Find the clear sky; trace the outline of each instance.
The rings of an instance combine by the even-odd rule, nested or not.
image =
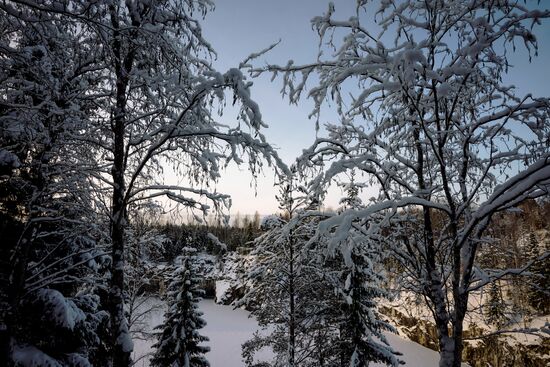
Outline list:
[[[214,66],[220,71],[224,71],[231,67],[235,67],[252,52],[256,52],[281,39],[281,43],[273,50],[257,61],[284,64],[291,58],[297,64],[310,62],[316,59],[318,42],[317,34],[311,29],[310,19],[327,11],[328,0],[217,0],[215,10],[207,15],[203,23],[203,33],[218,54],[218,58],[214,62]],[[306,101],[299,106],[292,106],[280,95],[281,79],[271,82],[269,77],[261,77],[253,80],[252,96],[260,106],[264,119],[270,127],[264,133],[272,144],[279,149],[279,154],[288,165],[315,139],[315,122],[307,118],[312,105]],[[261,214],[269,214],[277,211],[273,173],[266,168],[264,177],[259,177],[256,192],[251,186],[251,176],[243,165],[242,171],[233,166],[227,169],[218,185],[218,190],[230,194],[233,198],[232,213],[251,214],[257,211]],[[517,85],[522,93],[530,92],[537,96],[550,96],[550,22],[546,21],[537,31],[540,46],[539,57],[530,64],[524,54],[512,56],[511,60],[515,65],[508,77],[510,83]],[[354,9],[355,0],[335,0],[336,13],[340,18],[347,19]],[[326,205],[336,207],[338,202],[338,190],[333,190],[327,199]],[[338,119],[334,112],[328,111],[321,118],[321,123]]]

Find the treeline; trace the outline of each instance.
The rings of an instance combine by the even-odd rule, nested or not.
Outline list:
[[[221,243],[225,245],[227,251],[236,251],[239,247],[248,248],[252,246],[255,238],[261,233],[260,226],[260,216],[257,214],[250,219],[245,216],[242,222],[236,218],[231,225],[222,225],[218,223],[202,224],[174,224],[168,223],[161,225],[157,224],[153,227],[168,236],[174,243],[175,248],[173,254],[177,256],[179,247],[195,247],[199,250],[214,254],[218,254],[220,250],[209,234],[214,235]]]

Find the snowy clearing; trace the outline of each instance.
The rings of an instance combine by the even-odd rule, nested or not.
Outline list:
[[[249,312],[241,309],[233,309],[229,306],[217,304],[212,300],[202,300],[199,307],[204,313],[204,317],[207,322],[207,326],[200,333],[211,338],[208,344],[212,350],[206,355],[212,367],[241,367],[245,365],[241,359],[241,344],[251,337],[254,332],[259,329],[258,325],[255,320],[249,317]],[[408,367],[433,367],[438,366],[439,354],[416,343],[404,339],[399,336],[391,334],[385,334],[392,346],[403,354],[402,359]],[[135,349],[133,355],[137,367],[149,367],[148,358],[144,356],[152,351],[151,347],[155,341],[134,340]],[[163,321],[163,309],[156,309],[148,315],[147,322],[150,331]],[[270,358],[270,352],[266,351],[259,356],[263,360]],[[379,367],[385,365],[372,363],[372,367]],[[161,302],[159,299],[153,302]],[[153,305],[149,302],[148,307]]]

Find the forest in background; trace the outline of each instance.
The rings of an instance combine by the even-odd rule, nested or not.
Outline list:
[[[467,339],[482,337],[482,344],[468,342],[464,360],[472,366],[481,366],[487,363],[497,366],[536,366],[545,363],[549,341],[535,339],[527,343],[507,338],[505,333],[491,334],[499,330],[517,330],[516,338],[532,326],[533,320],[543,321],[548,318],[550,268],[548,260],[536,262],[531,269],[520,277],[503,278],[482,289],[471,303]],[[243,299],[253,285],[247,275],[255,265],[256,258],[266,251],[262,248],[255,249],[259,241],[253,241],[267,232],[253,221],[238,226],[224,227],[198,225],[160,226],[153,228],[165,237],[162,247],[164,255],[155,260],[163,264],[172,263],[183,248],[194,247],[198,253],[212,255],[198,259],[202,290],[206,291],[205,297],[214,299],[221,304],[244,306],[254,314],[260,311],[257,305],[274,302],[277,297],[273,291],[278,287],[273,283],[267,283],[266,294],[256,295],[247,301]],[[547,219],[550,209],[550,202],[529,200],[519,205],[520,211],[499,214],[488,231],[494,240],[491,246],[480,253],[480,262],[487,267],[504,270],[529,261],[536,261],[550,246],[550,223]],[[398,327],[401,334],[427,347],[437,350],[437,340],[434,326],[426,312],[418,311],[421,301],[399,286],[402,272],[398,264],[390,260],[384,266],[385,278],[383,287],[391,290],[389,296],[390,302],[382,302],[381,311],[382,317]],[[305,277],[307,293],[298,292],[297,298],[304,298],[311,302],[317,299],[308,292],[312,291],[323,296],[317,304],[309,306],[308,312],[312,314],[324,314],[322,310],[337,309],[334,305],[328,307],[330,290],[339,288],[334,283],[323,284],[323,280],[300,273],[299,277]],[[314,323],[316,332],[324,328],[323,337],[310,342],[310,348],[324,351],[331,350],[327,355],[317,355],[316,363],[330,365],[328,355],[338,356],[342,350],[337,341],[330,339],[328,330],[335,325],[324,320],[325,324],[318,320]],[[154,272],[166,273],[166,268],[153,266],[146,261],[152,271],[145,277],[141,276],[144,292],[141,296],[158,297],[158,279],[164,279]],[[308,259],[307,267],[316,267],[326,276],[338,258],[333,258],[330,265],[323,262],[314,263]],[[284,310],[264,315],[266,325],[273,325]],[[215,234],[217,240],[226,245],[221,249],[207,233]],[[244,353],[251,355],[255,341],[251,341]],[[296,247],[297,251],[306,251],[302,246],[308,241],[303,242]],[[304,338],[312,331],[305,328],[301,332]],[[284,253],[278,252],[279,260],[286,261]],[[137,258],[148,258],[146,252]],[[324,293],[319,290],[324,287],[329,287]],[[153,282],[153,291],[148,290]],[[337,346],[332,350],[327,345]]]

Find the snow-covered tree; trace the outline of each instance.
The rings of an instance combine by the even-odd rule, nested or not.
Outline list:
[[[252,69],[254,74],[271,73],[283,75],[284,92],[293,104],[299,101],[310,78],[315,75],[317,84],[306,95],[314,101],[313,115],[319,116],[326,101],[334,104],[341,116],[341,123],[326,125],[327,134],[321,137],[303,154],[299,171],[315,175],[309,189],[322,193],[339,174],[352,169],[367,175],[369,183],[379,186],[380,196],[365,209],[344,211],[321,223],[320,230],[340,238],[347,235],[357,221],[367,232],[390,233],[394,240],[393,250],[403,269],[403,285],[425,297],[437,328],[442,366],[461,366],[464,323],[470,293],[499,278],[524,271],[528,263],[521,264],[518,269],[484,270],[477,267],[476,254],[486,241],[485,232],[494,214],[513,207],[526,199],[547,195],[550,181],[550,154],[548,150],[550,136],[549,99],[520,94],[515,88],[502,82],[510,66],[509,56],[521,43],[530,57],[536,56],[537,39],[534,33],[535,26],[550,15],[537,4],[524,5],[517,1],[382,1],[378,6],[368,1],[358,0],[354,15],[346,20],[335,19],[335,5],[331,3],[326,13],[313,19],[312,24],[322,40],[318,59],[307,65],[270,66]],[[384,220],[371,220],[375,214],[383,214]]]
[[[528,303],[537,311],[546,314],[550,309],[550,256],[544,259],[540,259],[541,254],[549,250],[545,248],[544,243],[539,243],[539,242],[535,233],[531,232],[528,237],[529,241],[527,245],[527,254],[528,260],[536,261],[530,269],[531,275],[529,280],[528,293]]]
[[[319,248],[320,252],[324,253],[325,265],[320,267],[321,271],[331,275],[328,278],[330,287],[336,291],[336,298],[330,303],[339,332],[338,338],[335,342],[337,346],[339,361],[341,366],[367,366],[371,362],[380,362],[393,366],[399,365],[398,353],[390,347],[382,331],[396,332],[393,327],[381,319],[377,311],[377,302],[389,298],[389,292],[385,289],[383,240],[377,237],[371,238],[358,226],[352,226],[349,233],[344,240],[335,247],[329,248]],[[355,182],[353,170],[350,181],[345,187],[346,196],[340,202],[344,204],[344,210],[365,208],[359,197],[359,189]],[[326,240],[317,242],[322,245],[332,243]]]
[[[24,17],[29,9],[37,16],[47,20],[60,20],[78,34],[83,45],[92,43],[94,48],[86,49],[86,56],[66,59],[81,61],[89,81],[85,95],[95,106],[87,116],[89,123],[79,137],[81,143],[95,150],[89,169],[93,174],[94,191],[104,199],[104,211],[110,222],[111,252],[111,296],[112,356],[114,366],[129,366],[132,347],[124,314],[124,274],[125,228],[128,222],[128,206],[142,200],[165,196],[193,210],[205,212],[212,207],[216,211],[226,208],[230,202],[228,197],[211,189],[211,182],[218,179],[221,167],[231,162],[241,163],[246,160],[252,172],[257,172],[264,157],[270,162],[280,163],[277,156],[259,131],[264,125],[258,107],[250,98],[250,85],[239,71],[234,68],[222,74],[211,68],[212,48],[202,35],[199,23],[194,17],[204,15],[213,6],[210,0],[144,1],[100,1],[75,0],[62,2],[39,1],[31,3],[16,1],[2,2],[0,9],[23,23],[34,19]],[[223,107],[226,91],[233,96],[234,104],[240,104],[239,122],[229,126],[216,121],[213,109]],[[169,162],[187,185],[167,185],[159,177],[163,162]]]
[[[356,183],[355,178],[355,172],[353,169],[350,174],[350,182],[340,185],[344,188],[345,196],[341,198],[340,202],[343,210],[353,208],[357,209],[363,207],[362,201],[359,197],[360,188],[358,184]]]
[[[167,295],[168,310],[165,314],[165,320],[163,325],[158,326],[161,332],[157,343],[153,346],[156,350],[151,362],[153,366],[196,367],[206,367],[211,366],[204,355],[211,349],[203,344],[208,338],[200,334],[199,330],[207,324],[202,317],[202,313],[199,309],[198,303],[203,292],[198,287],[199,280],[196,276],[193,261],[193,256],[187,255],[179,258],[171,277]]]
[[[238,71],[232,70],[224,74],[214,71],[201,55],[208,56],[212,51],[209,45],[202,37],[198,23],[189,16],[195,11],[205,13],[211,5],[208,1],[176,1],[178,2],[126,3],[104,5],[109,15],[105,18],[107,41],[103,43],[102,56],[106,58],[114,98],[105,100],[105,112],[112,116],[108,125],[103,122],[103,117],[99,116],[98,134],[107,138],[104,151],[108,156],[112,155],[113,163],[106,175],[112,175],[112,208],[111,212],[113,255],[113,302],[112,321],[115,346],[112,357],[121,359],[115,365],[126,365],[130,350],[124,341],[126,332],[122,312],[124,232],[127,205],[137,200],[165,196],[191,208],[206,211],[209,207],[199,201],[199,197],[212,201],[216,210],[228,205],[228,197],[208,190],[208,181],[219,178],[219,163],[231,160],[241,162],[241,156],[248,154],[251,166],[256,168],[258,152],[270,155],[272,151],[259,134],[257,139],[240,128],[222,126],[216,122],[210,112],[213,101],[224,96],[223,89],[234,90],[235,99],[243,102],[242,116],[244,127],[256,131],[263,125],[257,106],[250,100],[248,86]],[[169,154],[177,169],[193,187],[166,185],[151,176],[160,170],[160,161]],[[202,185],[205,189],[194,189],[194,185]]]
[[[92,283],[98,283],[97,271],[104,256],[98,245],[102,241],[104,226],[94,210],[95,200],[88,190],[89,175],[85,163],[90,151],[75,138],[87,125],[87,115],[93,105],[86,95],[88,79],[86,56],[89,44],[78,36],[77,30],[69,24],[45,16],[34,9],[26,8],[14,13],[11,4],[3,3],[0,7],[0,20],[2,36],[0,55],[1,70],[0,125],[0,214],[2,218],[2,271],[1,294],[8,298],[0,307],[0,364],[10,365],[17,362],[21,349],[31,348],[39,358],[67,365],[69,359],[83,363],[95,363],[94,353],[102,348],[98,330],[107,324],[106,314],[101,309],[97,295],[82,293],[83,288]],[[48,330],[48,336],[39,330]]]
[[[248,284],[246,293],[240,303],[252,309],[252,313],[263,328],[270,325],[271,331],[264,335],[259,333],[243,345],[243,356],[248,365],[255,365],[254,355],[256,351],[268,345],[274,350],[276,357],[273,366],[300,366],[307,359],[310,352],[307,334],[308,320],[311,315],[305,312],[309,301],[304,295],[311,281],[306,267],[305,244],[315,230],[310,226],[302,225],[298,226],[292,219],[296,219],[297,210],[304,205],[304,196],[299,192],[294,176],[289,176],[280,182],[280,194],[278,198],[283,215],[265,217],[260,226],[265,232],[254,241],[254,248],[250,255],[253,259],[243,282]],[[294,175],[296,169],[291,169]]]
[[[283,216],[269,216],[263,219],[261,228],[267,231],[255,241],[250,269],[243,282],[247,284],[248,290],[241,303],[248,306],[261,325],[268,326],[270,332],[258,333],[243,346],[243,355],[248,365],[255,365],[254,353],[265,346],[272,347],[276,354],[274,366],[310,366],[348,365],[364,366],[373,361],[383,362],[391,365],[399,364],[395,353],[388,345],[382,331],[393,330],[387,323],[381,321],[376,309],[376,301],[388,295],[380,288],[383,279],[381,266],[377,266],[380,255],[380,247],[366,242],[360,230],[353,236],[332,248],[326,236],[315,237],[317,226],[325,216],[319,212],[319,202],[314,198],[308,197],[292,176],[281,184],[281,193],[278,198],[284,211]],[[358,188],[353,184],[348,186],[350,203],[359,205]]]
[[[485,312],[488,323],[497,327],[498,328],[502,327],[506,321],[506,304],[502,296],[501,290],[497,282],[493,282],[489,287],[488,299],[485,306]]]

